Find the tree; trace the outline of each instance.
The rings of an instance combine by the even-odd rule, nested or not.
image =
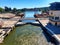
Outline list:
[[[3,11],[3,8],[0,7],[0,13],[4,12]]]
[[[8,8],[9,7],[5,6],[5,11],[8,12]]]
[[[17,9],[15,8],[13,8],[12,12],[15,13],[16,13]]]
[[[10,8],[8,8],[8,11],[12,11],[12,9]]]
[[[9,7],[5,6],[5,12],[9,12],[13,10]]]

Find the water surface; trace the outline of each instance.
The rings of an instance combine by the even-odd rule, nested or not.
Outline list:
[[[0,45],[48,45],[48,43],[45,37],[44,36],[43,31],[39,26],[35,26],[30,24],[27,24],[27,25],[16,27],[5,39],[3,44]]]
[[[30,17],[34,18],[34,14],[37,13],[41,14],[41,12],[39,11],[25,11],[25,18],[32,18]]]

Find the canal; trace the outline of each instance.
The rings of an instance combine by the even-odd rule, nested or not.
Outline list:
[[[54,45],[54,44],[50,42],[49,35],[48,37],[47,33],[45,33],[42,29],[40,25],[37,25],[27,24],[25,25],[18,26],[12,31],[11,32],[8,36],[7,36],[2,44],[0,44],[1,45]],[[26,17],[24,18],[28,18],[28,17],[30,18],[32,16],[29,14],[34,14],[33,12],[26,12]],[[37,22],[34,20],[24,20],[21,22],[29,22],[27,23],[32,22]],[[34,18],[33,15],[32,17]],[[27,16],[29,15],[30,15],[30,16]]]
[[[47,45],[48,44],[47,41],[44,36],[42,29],[40,27],[29,24],[21,26],[15,28],[5,39],[3,44],[1,45],[41,45],[39,44],[43,45]]]
[[[41,14],[41,12],[39,11],[25,11],[25,18],[34,18],[34,14],[38,14],[37,13]]]

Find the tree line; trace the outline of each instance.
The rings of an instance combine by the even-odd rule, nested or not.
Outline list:
[[[10,7],[5,6],[4,8],[0,7],[0,13],[5,13],[9,12],[12,13],[23,12],[25,10],[21,9],[13,8],[13,9]]]
[[[26,11],[33,11],[37,10],[40,11],[45,12],[49,11],[49,7],[45,7],[39,8],[33,8],[29,9],[25,8],[21,9],[13,8],[13,9],[10,7],[4,6],[6,7],[2,8],[0,6],[0,13],[8,13],[6,12],[14,13],[18,13]]]

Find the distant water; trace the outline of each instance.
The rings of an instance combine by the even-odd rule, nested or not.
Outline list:
[[[40,13],[42,12],[38,11],[25,11],[25,18],[34,18],[34,14],[37,13],[41,14]],[[34,20],[22,20],[22,22],[37,22]]]
[[[41,14],[40,13],[42,12],[38,11],[25,11],[25,18],[32,18],[30,17],[34,18],[34,14],[37,13]]]

